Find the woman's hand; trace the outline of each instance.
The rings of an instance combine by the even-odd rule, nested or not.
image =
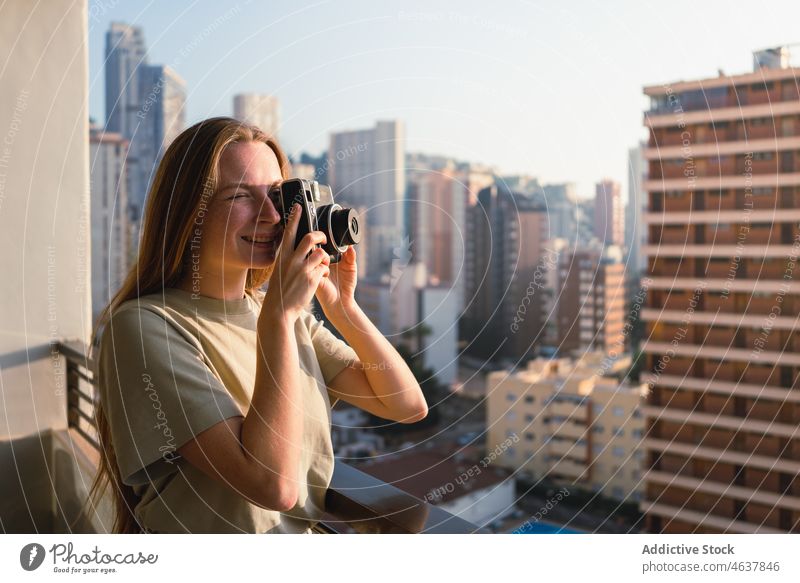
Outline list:
[[[289,323],[293,323],[310,302],[321,282],[327,278],[330,272],[330,258],[327,252],[314,246],[326,242],[326,235],[319,231],[310,232],[302,238],[296,249],[293,248],[301,213],[299,204],[295,203],[284,231],[262,307],[260,319],[267,312],[269,318],[285,317]]]
[[[357,268],[355,247],[351,245],[342,255],[341,260],[333,265],[329,270],[329,276],[322,279],[316,292],[316,296],[327,317],[333,321],[338,314],[355,306],[355,300],[354,295],[357,282]]]

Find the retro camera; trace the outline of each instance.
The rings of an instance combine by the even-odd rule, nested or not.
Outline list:
[[[311,231],[322,231],[327,237],[326,243],[315,247],[321,247],[329,254],[331,263],[339,262],[342,255],[350,245],[354,245],[360,242],[362,235],[362,224],[356,211],[350,208],[344,208],[334,202],[331,188],[315,181],[303,179],[289,179],[272,186],[269,192],[270,197],[281,214],[284,227],[286,226],[292,206],[296,203],[300,203],[301,211],[294,248],[298,245],[302,238]]]

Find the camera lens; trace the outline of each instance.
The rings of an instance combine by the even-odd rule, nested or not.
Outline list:
[[[356,244],[360,242],[361,238],[359,227],[358,215],[354,209],[340,209],[332,211],[331,223],[332,237],[340,246]]]
[[[333,242],[335,246],[340,249],[347,246],[358,244],[361,240],[361,232],[358,214],[354,209],[348,208],[343,208],[336,204],[319,206],[319,221],[320,229],[325,230],[329,241]]]

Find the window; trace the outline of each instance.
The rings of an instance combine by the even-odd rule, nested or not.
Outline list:
[[[516,401],[516,397],[514,394],[510,393],[509,392],[506,396],[506,400],[509,401]]]
[[[593,428],[593,432],[598,433],[603,433],[604,431],[604,426],[600,425],[595,425]]]
[[[535,434],[530,432],[525,434],[525,437],[527,441],[534,441],[535,439]]]
[[[622,417],[624,414],[624,408],[620,406],[615,406],[613,409],[613,415],[617,417]]]
[[[637,439],[641,439],[643,432],[641,429],[633,429],[631,433],[632,437],[633,437]]]
[[[613,430],[613,434],[615,437],[618,436],[623,436],[624,434],[624,429],[620,427],[614,427]]]
[[[614,447],[612,452],[615,457],[623,457],[625,456],[625,452],[623,447]]]
[[[529,403],[534,403],[535,399],[534,396],[531,396],[529,395],[525,397],[525,403],[531,404]]]
[[[516,420],[516,412],[512,410],[513,411],[508,411],[505,415],[505,419],[509,421],[513,421]]]
[[[529,423],[533,422],[534,418],[534,416],[530,414],[526,414],[525,416],[525,420],[528,424]]]

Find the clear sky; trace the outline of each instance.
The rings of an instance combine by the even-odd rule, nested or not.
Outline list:
[[[715,76],[719,68],[732,75],[752,70],[752,50],[800,41],[800,4],[795,0],[762,3],[721,1],[540,2],[524,1],[370,1],[332,0],[315,2],[270,0],[209,1],[90,0],[90,115],[104,121],[104,35],[111,21],[143,25],[151,63],[170,64],[187,82],[189,124],[208,116],[232,114],[232,96],[240,91],[277,94],[282,104],[281,142],[291,155],[306,151],[315,155],[327,148],[329,131],[369,127],[378,119],[402,119],[406,125],[408,149],[494,165],[505,173],[531,173],[545,182],[576,181],[580,196],[592,195],[595,182],[606,175],[626,184],[627,149],[646,136],[641,116],[649,101],[641,94],[644,85]]]

